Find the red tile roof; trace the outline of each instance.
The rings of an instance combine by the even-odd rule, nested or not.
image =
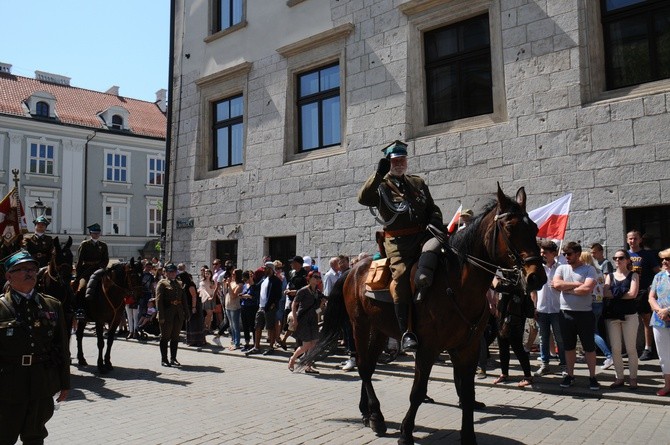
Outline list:
[[[155,103],[69,86],[61,85],[0,72],[0,114],[6,114],[20,116],[26,116],[26,112],[23,104],[31,95],[38,91],[45,91],[53,95],[56,99],[55,109],[58,118],[57,122],[99,129],[106,128],[98,115],[113,106],[120,106],[128,111],[128,127],[131,134],[165,139],[167,131],[167,119],[165,115]]]

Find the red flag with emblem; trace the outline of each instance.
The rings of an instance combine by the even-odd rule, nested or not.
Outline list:
[[[0,234],[2,237],[2,241],[5,245],[10,246],[27,231],[27,225],[23,206],[19,198],[17,187],[14,187],[0,202]]]

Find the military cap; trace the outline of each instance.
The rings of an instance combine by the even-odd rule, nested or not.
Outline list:
[[[49,221],[45,216],[40,216],[33,220],[33,224],[35,224],[42,223],[46,225],[49,225],[50,222]]]
[[[168,272],[173,272],[178,271],[178,270],[177,266],[174,263],[170,263],[165,266],[165,271]]]
[[[403,156],[407,156],[408,152],[407,151],[407,147],[408,145],[398,140],[397,140],[392,143],[383,149],[382,151],[386,157],[391,158],[399,157]]]
[[[27,262],[31,262],[38,266],[38,261],[33,258],[30,253],[24,250],[21,250],[11,255],[5,262],[4,265],[6,271],[10,271],[15,266],[19,264]]]
[[[88,231],[89,229],[89,233],[100,233],[101,231],[101,226],[97,223],[95,223],[87,227]]]

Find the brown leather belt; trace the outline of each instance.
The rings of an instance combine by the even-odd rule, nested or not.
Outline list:
[[[384,235],[386,238],[390,238],[413,235],[422,232],[425,228],[419,226],[412,227],[403,229],[393,230],[384,230]]]
[[[170,304],[177,306],[177,305],[181,305],[182,303],[181,301],[177,300],[173,300]]]
[[[0,364],[3,365],[24,366],[25,367],[47,362],[51,362],[51,357],[47,356],[42,356],[30,354],[25,355],[17,356],[0,356]]]

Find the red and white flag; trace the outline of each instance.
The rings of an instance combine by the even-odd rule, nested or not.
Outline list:
[[[572,192],[544,206],[529,212],[529,216],[537,225],[539,230],[537,236],[541,238],[560,240],[564,240],[568,222],[570,203],[571,205]]]
[[[15,186],[0,202],[0,236],[2,236],[2,241],[5,245],[10,246],[20,237],[27,232],[27,225],[24,210],[18,194],[18,190]]]
[[[458,227],[459,222],[462,210],[462,203],[449,223],[447,227],[448,234],[449,233],[451,233],[455,231]]]

